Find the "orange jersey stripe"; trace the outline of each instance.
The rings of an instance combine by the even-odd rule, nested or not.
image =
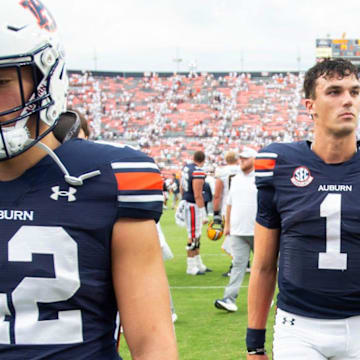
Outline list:
[[[118,190],[163,190],[163,182],[161,177],[159,173],[143,172],[130,172],[128,173],[115,173],[116,178],[118,186]]]
[[[255,159],[255,170],[270,170],[274,169],[276,162],[276,160],[274,159]]]

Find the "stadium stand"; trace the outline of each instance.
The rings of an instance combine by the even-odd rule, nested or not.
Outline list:
[[[139,147],[154,158],[165,175],[179,169],[186,161],[190,160],[194,151],[203,150],[207,155],[207,165],[224,163],[224,152],[233,149],[238,150],[244,145],[257,149],[274,141],[291,141],[303,139],[311,135],[312,123],[305,110],[301,94],[303,74],[293,73],[250,73],[158,74],[154,73],[138,74],[69,71],[70,85],[69,106],[83,114],[89,121],[94,139],[117,142],[130,143]]]

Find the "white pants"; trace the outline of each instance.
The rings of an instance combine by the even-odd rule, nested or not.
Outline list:
[[[229,235],[226,235],[221,247],[229,256],[233,256],[231,245],[231,240]]]
[[[344,319],[337,320],[333,320],[309,318],[296,315],[277,309],[276,319],[274,327],[273,360],[360,360],[360,316],[356,316]]]
[[[200,211],[198,206],[194,203],[192,203],[186,202],[185,209],[185,221],[188,235],[188,239],[195,239],[200,237],[201,236],[202,226],[202,219]]]
[[[233,302],[235,302],[242,284],[249,258],[250,254],[250,251],[253,247],[253,236],[247,236],[229,235],[233,256],[233,260],[232,262],[233,266],[230,273],[230,278],[229,283],[226,287],[224,293],[224,298],[229,298]]]

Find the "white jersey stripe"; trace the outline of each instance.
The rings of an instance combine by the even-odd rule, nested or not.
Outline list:
[[[259,172],[255,171],[255,176],[260,177],[266,177],[273,176],[273,172]]]
[[[111,164],[111,165],[113,169],[127,169],[144,168],[148,168],[157,169],[158,171],[158,167],[155,163],[149,162],[115,162]]]
[[[118,195],[118,201],[121,202],[150,202],[159,201],[163,202],[164,198],[163,199],[163,195]]]
[[[263,153],[258,153],[256,156],[257,159],[262,158],[277,158],[278,156],[278,154],[274,153],[265,152]]]

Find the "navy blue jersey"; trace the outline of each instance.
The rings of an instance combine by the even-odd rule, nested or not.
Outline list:
[[[313,318],[344,318],[360,314],[360,155],[358,151],[349,161],[339,164],[325,164],[310,148],[310,143],[304,141],[290,144],[273,144],[265,148],[257,155],[255,163],[256,175],[256,182],[258,189],[258,207],[257,222],[266,227],[280,229],[280,255],[278,281],[279,285],[278,306],[285,311]]]
[[[188,164],[183,168],[181,178],[181,184],[183,191],[182,198],[187,201],[193,203],[195,203],[194,191],[193,190],[192,182],[194,179],[198,179],[205,180],[206,175],[202,168],[198,167],[195,163],[190,163],[192,164]]]
[[[211,188],[209,183],[205,181],[203,187],[203,192],[202,190],[203,198],[205,203],[211,202],[213,197],[212,194]]]
[[[0,182],[0,314],[2,321],[0,328],[0,358],[9,360],[22,359],[40,360],[87,359],[96,360],[119,359],[114,340],[115,319],[117,310],[111,274],[111,241],[113,224],[121,217],[132,218],[159,219],[162,209],[162,180],[158,169],[152,160],[144,154],[129,147],[120,148],[74,139],[57,148],[55,152],[72,176],[77,176],[99,170],[100,174],[86,179],[82,186],[72,186],[65,182],[63,174],[55,162],[48,155],[16,180],[7,182]]]

